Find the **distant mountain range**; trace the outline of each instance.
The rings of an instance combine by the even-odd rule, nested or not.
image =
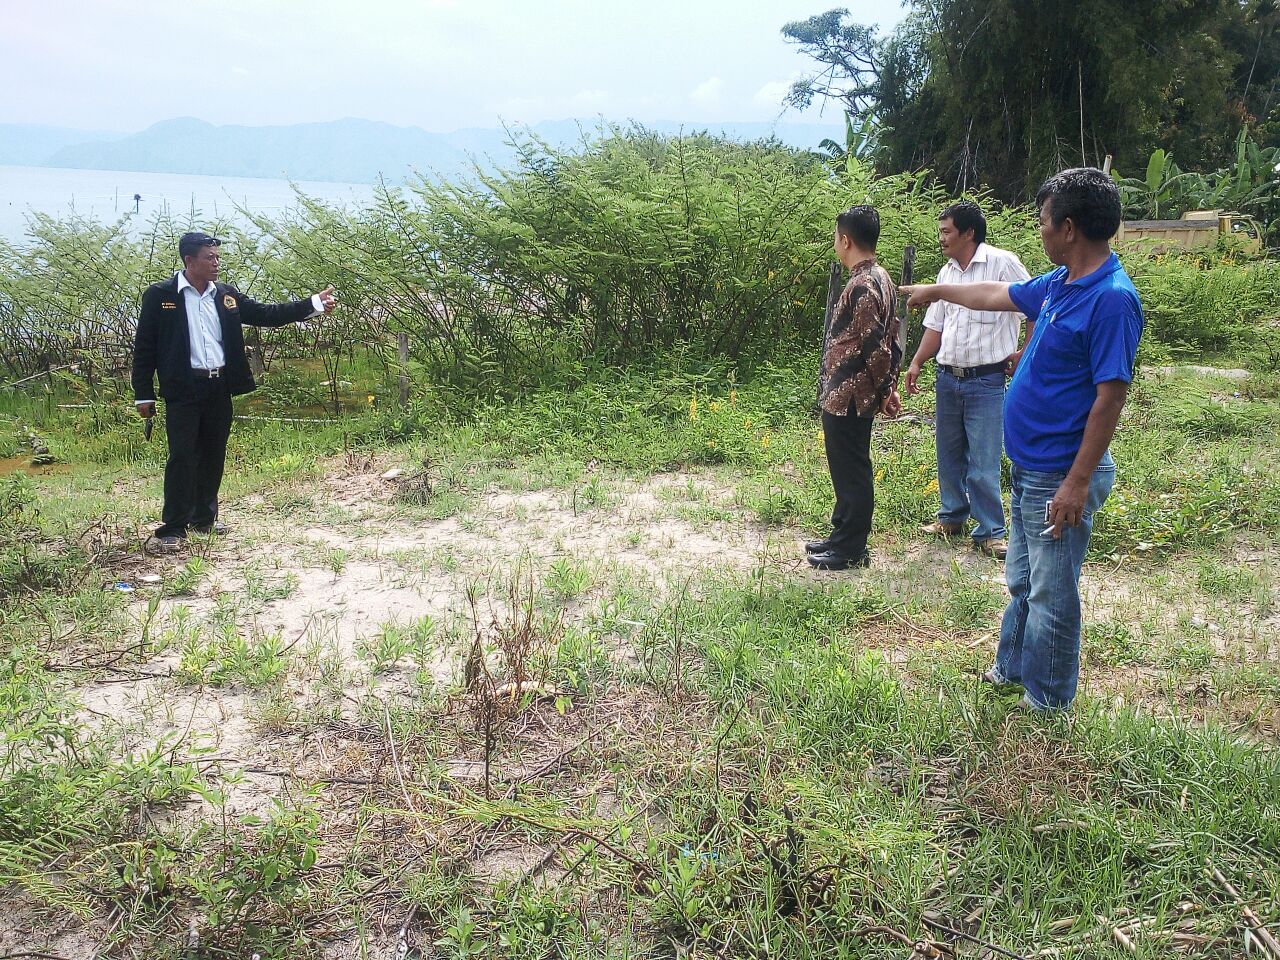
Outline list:
[[[0,164],[9,165],[42,166],[56,153],[63,148],[121,137],[119,133],[80,130],[30,124],[0,124]]]
[[[445,134],[361,119],[279,126],[217,126],[192,117],[161,121],[140,132],[128,135],[21,124],[0,124],[0,164],[70,168],[369,183],[381,175],[397,182],[414,171],[447,175],[462,171],[474,157],[483,166],[501,165],[513,156],[501,129],[464,129]],[[835,124],[745,122],[698,125],[661,124],[646,125],[664,134],[705,129],[738,140],[754,140],[773,136],[795,147],[814,148],[826,137],[843,138],[843,126]],[[529,130],[557,147],[571,146],[596,130],[599,120],[536,123]]]

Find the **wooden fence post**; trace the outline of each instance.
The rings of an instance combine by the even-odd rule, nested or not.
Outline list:
[[[898,298],[899,302],[897,306],[900,322],[898,334],[898,344],[904,359],[910,341],[909,332],[910,313],[907,307],[907,298],[906,294],[900,294]],[[910,244],[905,246],[903,264],[901,275],[900,286],[908,286],[914,284],[914,269],[916,253],[916,247]]]
[[[258,327],[249,327],[247,339],[247,356],[251,374],[256,379],[262,378],[265,373],[265,361],[261,336]]]

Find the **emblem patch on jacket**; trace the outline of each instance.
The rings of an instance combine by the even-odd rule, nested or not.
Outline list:
[[[237,308],[237,300],[231,295],[229,294],[224,296],[223,301],[224,307],[228,310],[233,310]]]
[[[177,308],[176,303],[166,302],[162,302],[160,305],[161,309],[166,310],[176,310]]]

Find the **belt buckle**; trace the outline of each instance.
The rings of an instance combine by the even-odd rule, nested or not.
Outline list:
[[[210,379],[216,379],[220,378],[221,372],[220,368],[215,368],[207,371],[208,377]]]
[[[959,379],[966,379],[968,376],[968,368],[952,366],[949,369],[953,376]]]

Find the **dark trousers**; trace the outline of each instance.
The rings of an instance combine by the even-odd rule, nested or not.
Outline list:
[[[186,400],[166,403],[166,429],[169,446],[169,455],[165,470],[162,526],[156,530],[156,536],[184,536],[188,528],[206,528],[212,526],[218,515],[218,493],[223,475],[226,451],[232,420],[232,401],[224,379],[196,379],[194,395]]]
[[[865,552],[871,530],[874,504],[873,478],[870,451],[873,418],[853,415],[837,416],[823,411],[822,422],[826,454],[835,496],[835,505],[832,515],[832,532],[828,539],[831,549],[849,559],[857,559]]]

